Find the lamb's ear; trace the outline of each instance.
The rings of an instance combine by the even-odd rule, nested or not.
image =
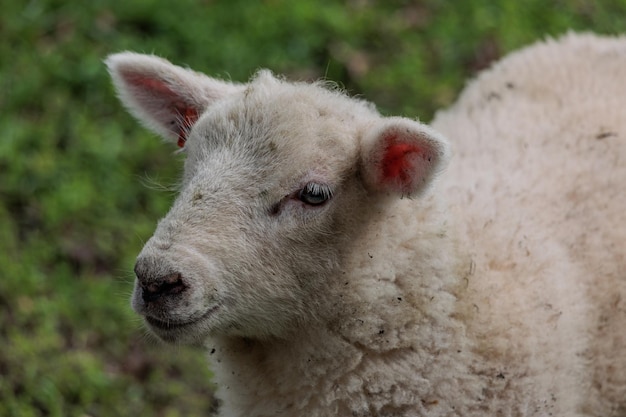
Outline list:
[[[434,177],[445,165],[449,157],[449,146],[446,139],[431,128],[416,121],[397,117],[382,118],[364,135],[362,144],[361,167],[363,178],[367,187],[375,191],[398,194],[404,196],[417,196],[426,189]]]
[[[109,55],[105,61],[120,99],[127,109],[140,121],[149,128],[165,138],[178,144],[179,147],[183,147],[190,129],[205,109],[215,101],[241,90],[243,86],[211,78],[203,74],[179,67],[164,59],[151,55],[146,55],[128,52]]]

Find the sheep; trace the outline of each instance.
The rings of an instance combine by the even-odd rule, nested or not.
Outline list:
[[[137,258],[132,306],[158,338],[171,343],[205,344],[221,402],[219,416],[626,416],[626,38],[571,33],[557,40],[549,39],[511,54],[471,82],[454,105],[436,115],[430,126],[408,118],[381,116],[370,102],[350,97],[328,83],[289,82],[262,69],[246,85],[222,81],[174,65],[158,57],[125,52],[109,56],[106,62],[121,101],[140,122],[179,147],[186,157],[179,196]]]

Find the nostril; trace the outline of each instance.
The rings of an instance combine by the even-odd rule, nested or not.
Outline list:
[[[173,273],[160,278],[155,283],[145,284],[141,284],[142,292],[142,299],[146,302],[153,302],[164,296],[174,295],[183,292],[187,287],[183,280],[181,273]]]

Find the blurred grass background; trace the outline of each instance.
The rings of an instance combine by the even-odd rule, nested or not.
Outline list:
[[[267,0],[256,2],[240,0],[117,1],[37,0],[3,0],[0,30],[0,416],[208,416],[214,406],[210,376],[201,351],[191,348],[161,346],[148,336],[128,306],[134,258],[175,196],[152,185],[175,183],[181,163],[167,146],[137,125],[116,100],[102,61],[107,54],[125,49],[153,53],[210,74],[244,81],[261,66],[297,79],[328,78],[339,82],[352,94],[362,95],[378,104],[383,112],[430,119],[436,109],[451,104],[466,80],[508,51],[549,35],[558,35],[570,29],[620,34],[626,30],[626,0],[482,0],[460,1],[430,0]]]

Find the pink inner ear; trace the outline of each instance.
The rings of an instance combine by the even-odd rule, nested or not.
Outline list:
[[[382,169],[383,179],[389,181],[396,181],[407,185],[412,183],[413,177],[412,172],[414,163],[409,156],[411,154],[416,154],[424,158],[424,150],[420,147],[414,144],[403,142],[397,142],[397,137],[396,135],[385,138],[387,144],[381,161]]]
[[[184,107],[176,106],[177,111],[181,114],[182,119],[180,125],[178,128],[178,138],[177,145],[182,149],[185,145],[189,131],[198,118],[198,113],[196,109],[190,106]]]
[[[185,144],[189,131],[198,118],[198,113],[197,109],[181,100],[181,96],[174,91],[164,82],[157,78],[147,77],[140,74],[130,73],[122,74],[128,83],[150,93],[157,100],[163,101],[164,107],[169,107],[174,115],[175,119],[174,128],[175,132],[178,136],[177,145],[182,148]]]
[[[176,98],[177,96],[171,88],[163,81],[157,78],[149,77],[139,74],[131,72],[124,72],[122,75],[128,83],[134,86],[141,87],[142,90],[150,92],[152,94],[172,99]]]

